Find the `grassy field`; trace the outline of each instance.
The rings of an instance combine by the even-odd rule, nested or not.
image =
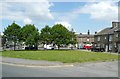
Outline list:
[[[118,58],[118,56],[116,55],[104,53],[99,52],[99,53],[92,52],[88,52],[75,50],[42,50],[40,51],[4,51],[2,52],[2,56],[6,57],[21,58],[27,59],[38,60],[42,60],[55,61],[59,61],[64,63],[68,63],[81,62],[89,62],[104,61],[110,61],[117,60]]]

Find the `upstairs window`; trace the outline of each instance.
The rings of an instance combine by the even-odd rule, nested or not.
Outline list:
[[[97,41],[100,41],[100,36],[98,36]]]
[[[107,38],[105,35],[104,39],[106,40]]]
[[[116,38],[118,38],[118,34],[116,34]]]
[[[109,36],[109,41],[112,41],[112,35]]]

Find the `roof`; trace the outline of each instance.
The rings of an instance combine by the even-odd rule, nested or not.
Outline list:
[[[95,36],[93,34],[87,35],[89,34],[77,34],[77,37],[82,38],[88,37],[93,38]]]
[[[120,32],[120,27],[119,29],[115,30],[115,32]]]
[[[101,35],[108,34],[112,34],[116,31],[114,30],[118,30],[118,27],[113,27],[115,28],[111,27],[107,27],[109,28],[106,28],[97,33],[96,35]]]

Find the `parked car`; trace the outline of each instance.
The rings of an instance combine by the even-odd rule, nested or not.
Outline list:
[[[68,48],[73,49],[74,47],[74,45],[70,44],[69,43]]]
[[[25,50],[38,50],[38,48],[36,47],[31,47],[33,46],[29,47],[25,47]]]
[[[106,50],[104,48],[96,46],[92,47],[91,46],[91,51],[98,52],[104,52]]]
[[[77,49],[84,49],[84,45],[82,44],[78,44]]]
[[[48,45],[44,44],[44,49],[49,49],[53,50],[54,48],[54,46],[52,45]]]
[[[88,44],[84,45],[83,49],[84,48],[85,49],[89,49],[87,50],[91,49],[92,45],[93,44]]]

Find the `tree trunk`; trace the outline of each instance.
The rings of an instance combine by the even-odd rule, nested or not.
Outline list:
[[[60,49],[60,45],[58,45],[58,51]]]

